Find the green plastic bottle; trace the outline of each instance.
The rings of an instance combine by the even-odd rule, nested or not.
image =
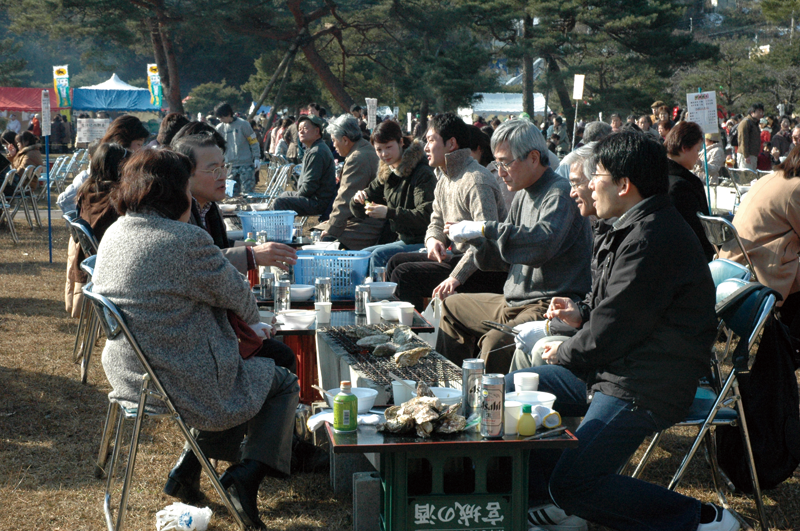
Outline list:
[[[519,419],[518,424],[518,432],[520,436],[530,436],[535,434],[536,430],[536,422],[531,413],[533,407],[529,404],[524,404],[522,407],[522,414]]]
[[[355,432],[357,428],[358,398],[351,393],[351,381],[342,381],[340,385],[341,390],[334,398],[333,410],[334,412],[334,431],[338,433],[344,433]]]
[[[248,231],[247,236],[244,241],[246,242],[244,243],[250,243],[255,244],[258,242],[257,241],[254,236],[254,234],[253,232],[249,232]]]

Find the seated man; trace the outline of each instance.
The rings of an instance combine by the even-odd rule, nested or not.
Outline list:
[[[315,227],[323,231],[322,236],[324,242],[338,240],[345,249],[360,250],[376,244],[383,230],[386,220],[367,217],[363,219],[355,218],[350,209],[350,201],[358,191],[367,188],[377,174],[379,158],[371,144],[363,138],[358,121],[349,114],[345,114],[332,121],[327,129],[331,136],[334,147],[340,156],[345,158],[340,179],[338,192],[333,204],[329,220]]]
[[[576,335],[561,343],[548,344],[543,357],[547,365],[526,370],[539,374],[539,390],[556,394],[555,409],[565,416],[585,416],[576,432],[580,446],[554,455],[542,454],[533,464],[532,478],[550,479],[531,486],[531,502],[542,505],[529,510],[530,521],[576,527],[578,517],[610,528],[624,530],[655,529],[669,530],[732,531],[740,527],[730,512],[653,484],[616,473],[647,436],[684,419],[693,401],[699,378],[707,372],[716,329],[714,285],[699,241],[667,197],[668,179],[666,149],[639,132],[620,132],[601,141],[595,149],[598,165],[590,185],[598,217],[608,220],[616,218],[603,243],[595,248],[595,259],[600,266],[588,305],[565,298],[553,298],[547,317],[557,317],[579,329]],[[507,388],[514,389],[513,373],[506,377]]]
[[[492,135],[492,147],[499,173],[509,190],[517,191],[507,220],[502,223],[495,221],[466,221],[446,226],[445,230],[455,242],[469,241],[475,251],[475,263],[483,270],[509,270],[502,293],[457,294],[444,300],[436,350],[459,366],[465,358],[475,357],[475,346],[479,347],[489,373],[507,373],[512,359],[514,343],[512,336],[492,329],[481,322],[488,320],[512,326],[526,322],[543,319],[551,298],[557,296],[581,299],[590,288],[591,231],[589,221],[582,217],[574,201],[569,197],[570,185],[547,166],[546,145],[540,131],[530,122],[522,119],[506,121]]]
[[[288,271],[288,266],[296,264],[296,251],[289,246],[281,243],[271,242],[253,246],[232,246],[227,237],[227,232],[219,209],[215,202],[225,198],[225,177],[223,153],[214,135],[206,133],[184,136],[175,142],[172,150],[187,156],[193,164],[194,168],[189,180],[190,191],[193,198],[189,223],[202,227],[211,235],[215,245],[221,249],[223,256],[243,274],[260,266],[273,266]],[[269,356],[279,365],[296,373],[296,361],[294,353],[281,342],[270,339],[265,341],[265,347],[269,346]]]
[[[297,183],[297,190],[284,192],[276,199],[273,206],[274,210],[292,210],[301,216],[317,216],[323,214],[331,204],[336,194],[337,185],[335,175],[335,164],[332,153],[322,138],[323,120],[314,115],[305,115],[298,118],[298,139],[306,147],[302,162],[302,172]]]
[[[465,220],[495,221],[506,218],[506,207],[496,179],[489,171],[472,158],[469,147],[470,135],[468,125],[459,117],[451,113],[434,116],[430,122],[426,137],[425,154],[438,179],[434,193],[433,209],[430,222],[424,238],[427,254],[417,252],[396,254],[387,262],[386,278],[397,283],[396,295],[402,300],[412,302],[419,311],[423,310],[423,298],[430,297],[444,298],[458,291],[500,291],[506,276],[504,272],[480,272],[474,260],[475,249],[465,242],[453,243],[453,254],[446,252],[451,242],[444,230],[446,221],[456,222]],[[469,285],[465,286],[466,280],[470,279]]]

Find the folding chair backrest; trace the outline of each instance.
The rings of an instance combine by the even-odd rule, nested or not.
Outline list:
[[[757,179],[758,175],[755,171],[747,169],[732,169],[728,168],[728,173],[732,181],[738,186],[746,186],[750,185],[752,181]]]
[[[34,172],[36,167],[32,165],[28,165],[25,169],[22,177],[19,182],[25,182],[25,187],[28,187],[32,181],[35,177]]]
[[[748,282],[741,279],[730,278],[732,279],[727,279],[719,283],[716,287],[716,303],[719,303],[729,297],[739,289],[748,284]]]
[[[93,233],[91,226],[84,220],[80,218],[76,218],[71,223],[73,230],[84,253],[88,257],[97,253],[98,243]]]
[[[81,262],[80,267],[89,277],[93,277],[95,264],[97,255],[92,255],[87,258]]]
[[[715,286],[718,287],[723,281],[731,279],[739,279],[747,281],[751,278],[751,274],[747,267],[728,259],[717,259],[709,263],[709,266]]]
[[[746,367],[750,351],[780,297],[778,292],[756,283],[752,283],[743,287],[718,306],[717,316],[725,323],[726,327],[740,337],[740,341],[733,353],[733,366],[739,368]]]
[[[78,243],[77,235],[76,235],[74,230],[72,226],[72,221],[74,221],[78,216],[77,210],[72,210],[65,212],[61,217],[65,220],[70,237],[77,243]]]
[[[9,169],[7,172],[0,188],[0,194],[4,194],[6,188],[12,185],[13,180],[17,173],[15,169]]]
[[[727,219],[723,217],[713,216],[707,216],[696,212],[709,242],[716,247],[717,253],[724,244],[731,241],[735,241],[746,260],[752,275],[753,280],[757,280],[754,266],[740,237],[734,225]]]

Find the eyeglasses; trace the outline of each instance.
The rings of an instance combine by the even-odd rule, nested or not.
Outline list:
[[[611,176],[611,174],[609,173],[592,173],[590,181],[592,182],[596,182],[600,178],[604,176]]]
[[[569,182],[570,187],[572,190],[576,190],[582,185],[588,181],[587,179],[583,178],[579,179],[581,180],[574,180],[570,179]]]
[[[507,163],[499,160],[495,160],[499,170],[501,167],[507,174],[510,170],[510,166],[515,162],[515,160],[511,160],[513,161]]]
[[[221,176],[225,175],[225,168],[223,167],[219,167],[209,170],[195,170],[198,172],[208,173],[212,174],[217,178],[221,177]]]

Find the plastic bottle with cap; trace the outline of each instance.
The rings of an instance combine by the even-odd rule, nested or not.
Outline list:
[[[530,436],[535,434],[537,428],[536,421],[531,414],[532,408],[530,404],[524,404],[522,407],[522,413],[518,422],[518,432],[520,436]]]
[[[357,430],[358,398],[351,393],[351,381],[342,381],[340,385],[340,391],[334,398],[333,410],[334,414],[334,431],[340,433],[353,432]]]

